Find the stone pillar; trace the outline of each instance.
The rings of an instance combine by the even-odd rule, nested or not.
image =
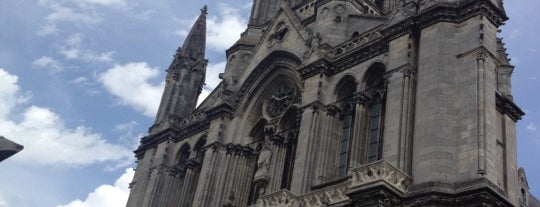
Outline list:
[[[320,118],[320,111],[318,105],[313,105],[310,107],[306,107],[303,111],[301,124],[299,130],[297,153],[297,158],[295,162],[295,168],[291,188],[291,192],[296,195],[303,194],[309,191],[314,180],[314,175],[313,171],[318,152],[317,144],[318,145],[317,135],[319,134]]]
[[[231,202],[236,206],[241,206],[246,205],[250,187],[251,179],[245,179],[253,176],[253,169],[255,165],[254,155],[249,147],[234,145],[226,145],[216,142],[206,150],[203,164],[200,171],[198,182],[191,185],[197,184],[193,202],[190,206],[223,206],[226,202]],[[230,201],[230,197],[234,197],[234,201]]]
[[[351,145],[349,168],[354,168],[359,167],[366,164],[367,152],[367,139],[366,135],[368,122],[368,112],[367,105],[369,98],[363,93],[360,92],[355,94],[355,107],[354,124]]]
[[[478,147],[478,174],[486,174],[486,153],[486,138],[485,134],[486,126],[485,120],[486,116],[486,106],[485,99],[486,95],[485,93],[486,89],[485,78],[485,59],[486,54],[482,51],[481,51],[476,54],[477,55],[476,59],[477,63],[475,73],[477,80],[477,86],[476,90],[477,96],[477,127],[478,131],[477,135]]]
[[[383,158],[404,171],[410,173],[411,169],[412,155],[412,144],[414,113],[414,76],[415,70],[413,66],[409,64],[407,64],[391,71],[393,74],[389,81],[387,92],[387,99],[385,119],[384,144],[383,151],[384,149]]]
[[[340,128],[341,125],[339,119],[339,109],[334,106],[330,106],[323,110],[321,109],[320,114],[320,124],[317,128],[320,132],[316,134],[317,138],[318,147],[316,155],[316,166],[317,166],[314,177],[314,184],[322,184],[328,180],[335,179],[337,175],[337,153],[339,149],[339,135],[342,130]]]
[[[418,38],[412,30],[410,33],[399,38],[391,42],[391,49],[389,66],[387,74],[387,93],[383,150],[383,158],[400,169],[410,174],[412,170],[412,159],[414,124],[414,116],[416,89],[416,78],[418,50]]]
[[[216,164],[216,160],[217,154],[216,156],[217,147],[215,143],[214,145],[209,148],[205,151],[203,164],[201,167],[201,171],[200,176],[201,178],[198,183],[195,193],[193,202],[193,206],[209,206],[209,200],[211,199],[210,195],[212,190],[216,168],[217,162]]]
[[[159,200],[161,200],[162,196],[163,186],[164,182],[164,178],[163,177],[164,171],[162,166],[158,166],[150,170],[150,178],[149,183],[148,183],[150,187],[145,190],[147,190],[146,195],[148,195],[144,198],[142,207],[143,206],[159,206]]]
[[[180,199],[180,193],[183,188],[183,183],[185,175],[184,173],[179,170],[175,168],[173,168],[170,172],[171,180],[170,178],[169,184],[171,187],[170,194],[167,204],[166,202],[166,206],[178,206],[178,204],[181,200]]]
[[[181,183],[178,187],[180,188],[179,193],[175,196],[178,196],[178,202],[174,204],[176,205],[174,206],[190,206],[193,201],[193,196],[194,192],[196,189],[197,180],[198,176],[200,170],[198,168],[199,166],[193,163],[192,164],[192,160],[187,162],[185,167],[185,171],[181,174],[182,178],[180,182]]]

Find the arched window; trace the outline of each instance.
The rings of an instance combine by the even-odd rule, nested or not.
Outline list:
[[[264,128],[267,123],[267,121],[263,119],[260,119],[253,127],[250,133],[250,137],[252,138],[253,143],[250,143],[255,146],[256,146],[254,152],[256,154],[260,154],[263,148],[264,136]],[[262,185],[261,183],[254,180],[252,180],[248,197],[248,205],[256,204],[255,203],[255,202],[261,195],[261,191]],[[252,177],[255,179],[255,175],[258,170],[258,166],[256,162],[254,168]],[[255,160],[257,161],[260,158],[257,156]]]
[[[281,128],[282,132],[280,133],[283,137],[286,145],[286,151],[283,169],[281,184],[281,189],[290,189],[291,185],[294,166],[294,162],[296,154],[297,136],[298,132],[297,119],[297,111],[295,108],[291,108],[290,110],[286,112],[283,119]]]
[[[187,162],[189,158],[191,153],[190,146],[188,144],[184,144],[180,149],[178,154],[177,157],[177,165],[184,166]]]
[[[195,145],[194,149],[195,153],[195,155],[194,160],[200,165],[202,165],[202,162],[204,158],[204,150],[203,148],[206,143],[206,137],[203,137],[199,139]]]
[[[373,162],[381,159],[382,155],[382,146],[384,134],[383,135],[384,127],[384,123],[386,99],[386,86],[384,82],[384,77],[385,67],[381,64],[375,64],[366,72],[365,83],[366,89],[365,93],[369,95],[370,97],[369,109],[367,133],[368,142],[367,151],[367,162]]]
[[[337,88],[337,98],[340,106],[342,110],[341,116],[340,116],[342,123],[341,133],[339,145],[338,164],[338,176],[342,177],[346,175],[349,163],[349,159],[350,143],[351,141],[354,123],[355,105],[353,98],[354,94],[356,91],[356,82],[353,78],[348,76],[340,82]]]

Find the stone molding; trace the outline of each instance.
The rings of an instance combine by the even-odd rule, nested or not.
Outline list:
[[[379,160],[379,161],[368,164],[351,170],[350,174],[352,175],[351,180],[349,187],[352,191],[362,189],[368,186],[370,187],[374,185],[388,185],[396,190],[400,193],[403,194],[407,193],[409,185],[412,183],[412,178],[406,173],[402,171],[388,162],[384,160]]]
[[[320,207],[339,204],[342,203],[348,203],[350,199],[347,197],[346,192],[348,183],[345,182],[334,186],[328,187],[324,189],[316,190],[301,196],[296,196],[287,190],[283,189],[261,197],[253,207]]]
[[[408,187],[412,180],[408,175],[384,160],[368,164],[352,170],[349,177],[338,184],[315,190],[303,195],[297,196],[285,189],[280,190],[261,197],[253,207],[304,207],[313,207],[338,206],[352,203],[351,197],[347,196],[362,190],[366,187],[370,188],[374,185],[381,186],[389,186],[395,190],[398,194],[403,195],[407,192]]]
[[[522,117],[526,114],[509,98],[503,97],[503,96],[497,93],[496,96],[496,104],[497,110],[498,110],[502,113],[507,115],[513,120],[517,122],[517,121],[522,119]]]

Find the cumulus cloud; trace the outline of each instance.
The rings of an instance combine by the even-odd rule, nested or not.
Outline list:
[[[47,68],[51,70],[51,72],[58,72],[62,70],[60,63],[54,59],[50,57],[46,56],[42,56],[42,57],[33,61],[33,65],[43,68]]]
[[[0,133],[25,146],[25,149],[11,159],[14,161],[31,164],[48,165],[73,166],[80,166],[98,163],[112,163],[125,166],[132,162],[132,154],[129,148],[121,145],[117,145],[109,143],[99,134],[84,126],[79,126],[74,128],[70,128],[66,126],[61,118],[50,109],[37,106],[32,106],[22,109],[22,114],[12,114],[18,104],[23,103],[28,99],[21,95],[17,83],[17,76],[9,74],[4,70],[0,68],[0,103],[0,126]],[[14,121],[9,117],[17,117],[18,121]]]
[[[0,104],[0,120],[5,120],[10,113],[13,108],[18,104],[23,103],[29,98],[19,93],[19,86],[17,85],[18,77],[10,74],[6,71],[0,67],[0,102],[3,104]]]
[[[99,75],[99,80],[103,85],[107,91],[118,98],[118,103],[122,105],[129,106],[149,117],[155,117],[161,98],[165,83],[153,84],[151,81],[158,77],[159,73],[159,69],[149,67],[147,63],[140,62],[138,63],[129,63],[122,65],[116,65]]]
[[[206,79],[206,87],[212,90],[217,87],[217,86],[221,81],[221,79],[219,79],[219,74],[224,72],[224,70],[226,66],[226,61],[222,61],[214,64],[209,64],[207,68]]]
[[[129,184],[132,180],[134,175],[134,170],[131,168],[125,170],[125,173],[121,176],[115,181],[114,185],[101,185],[88,195],[84,201],[80,200],[75,200],[65,205],[60,205],[56,207],[118,207],[125,206],[127,202],[129,195]]]
[[[207,32],[207,43],[210,48],[220,52],[227,49],[231,46],[240,38],[240,34],[246,29],[247,25],[247,20],[241,15],[240,10],[233,8],[228,5],[224,4],[219,4],[218,6],[220,11],[219,16],[210,16],[207,20],[208,31]]]

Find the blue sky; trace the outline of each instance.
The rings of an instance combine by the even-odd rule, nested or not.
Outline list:
[[[128,194],[127,184],[131,181],[134,159],[132,151],[153,121],[161,94],[165,72],[176,49],[181,45],[186,34],[204,4],[209,4],[207,57],[210,61],[204,95],[219,83],[218,75],[224,68],[225,50],[238,39],[246,24],[250,9],[250,0],[205,0],[201,1],[173,0],[149,1],[129,0],[4,0],[0,6],[0,134],[26,146],[23,151],[0,164],[0,207],[73,207],[77,206],[98,207],[123,206]],[[513,91],[515,100],[527,114],[518,124],[519,165],[525,167],[530,186],[536,195],[540,195],[540,98],[537,91],[540,87],[540,71],[536,68],[540,63],[539,13],[540,0],[514,0],[504,2],[510,19],[502,33],[516,69],[513,75]]]

